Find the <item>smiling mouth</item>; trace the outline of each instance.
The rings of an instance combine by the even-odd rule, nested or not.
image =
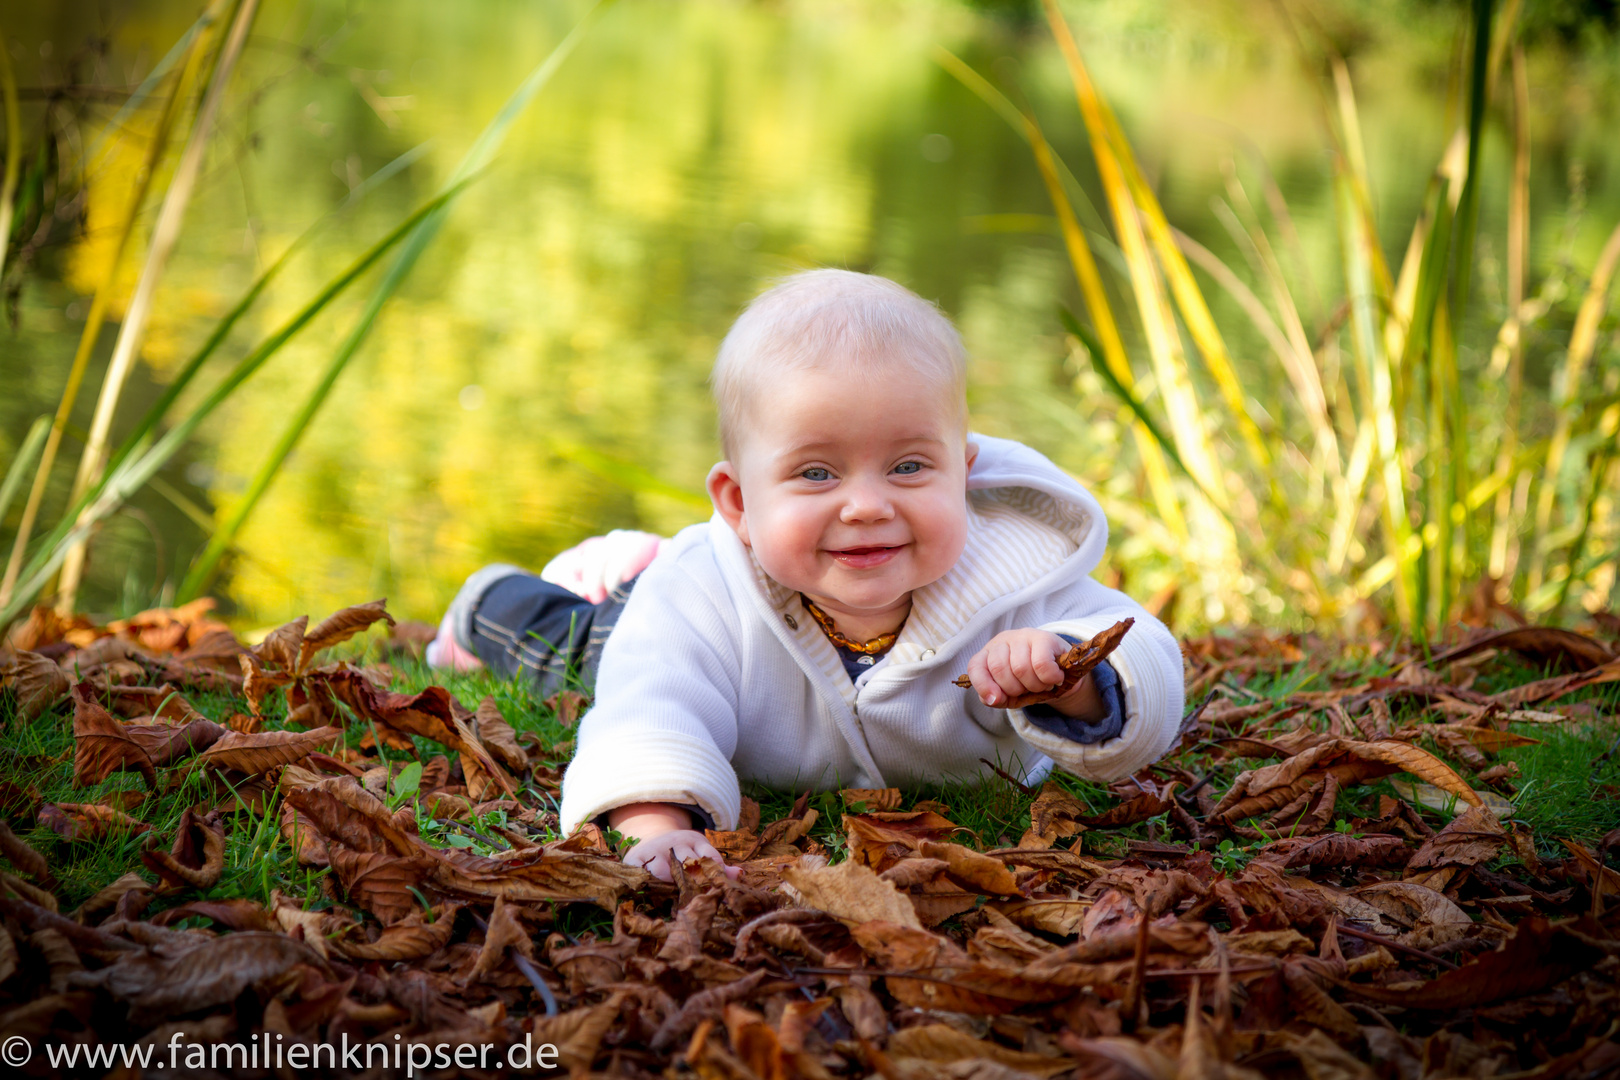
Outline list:
[[[863,546],[837,550],[827,552],[836,560],[846,566],[858,569],[874,567],[886,563],[901,551],[903,546]]]

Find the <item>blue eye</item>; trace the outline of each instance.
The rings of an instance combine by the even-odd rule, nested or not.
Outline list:
[[[921,471],[922,463],[915,461],[905,461],[895,467],[895,472],[902,475],[914,475]]]
[[[831,479],[831,474],[827,469],[819,467],[813,467],[803,471],[800,476],[805,479],[814,482],[819,482]]]

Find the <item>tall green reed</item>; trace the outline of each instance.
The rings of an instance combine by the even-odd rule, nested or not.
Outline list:
[[[1036,121],[953,55],[940,62],[1026,136],[1056,213],[1090,325],[1064,314],[1073,349],[1088,358],[1131,422],[1147,487],[1174,540],[1160,553],[1186,588],[1231,611],[1236,579],[1256,574],[1298,613],[1332,621],[1380,603],[1408,633],[1433,636],[1451,621],[1469,584],[1485,578],[1496,602],[1517,601],[1530,615],[1558,616],[1579,583],[1597,604],[1614,576],[1614,551],[1588,555],[1596,536],[1613,545],[1616,529],[1599,515],[1610,503],[1620,404],[1591,388],[1593,353],[1620,247],[1618,228],[1596,264],[1550,396],[1554,419],[1551,437],[1531,437],[1522,409],[1524,328],[1547,314],[1546,298],[1528,298],[1528,90],[1522,51],[1511,39],[1520,0],[1509,0],[1498,19],[1492,0],[1474,0],[1454,72],[1461,122],[1440,157],[1397,274],[1382,251],[1351,74],[1345,60],[1288,24],[1320,98],[1337,228],[1342,295],[1326,306],[1340,314],[1309,335],[1299,294],[1306,285],[1284,273],[1268,230],[1234,169],[1217,215],[1261,279],[1259,293],[1213,253],[1171,226],[1054,0],[1044,0],[1047,19],[1068,71],[1109,216],[1112,235],[1090,234],[1078,226],[1067,173]],[[1463,361],[1458,342],[1482,315],[1475,293],[1482,146],[1498,69],[1512,57],[1513,172],[1509,179],[1508,310],[1488,366]],[[1228,294],[1275,356],[1282,380],[1240,378],[1192,265]],[[1094,248],[1126,268],[1116,287],[1134,309],[1139,345],[1133,357],[1097,268]],[[1273,230],[1293,239],[1285,201],[1268,188]],[[1478,410],[1506,374],[1507,411],[1487,419]],[[1135,363],[1145,352],[1152,392],[1139,393]],[[1258,391],[1271,428],[1263,432],[1248,403]],[[1203,368],[1193,369],[1189,340]],[[1571,461],[1574,445],[1591,450]]]
[[[65,513],[51,530],[29,543],[52,462],[105,314],[116,270],[156,172],[209,54],[214,59],[208,94],[199,103],[182,159],[171,185],[160,219],[141,284],[154,284],[179,232],[179,220],[224,86],[256,8],[256,0],[236,0],[231,34],[210,54],[210,29],[228,5],[218,0],[189,31],[175,83],[147,150],[147,166],[126,214],[106,280],[97,293],[54,423],[36,427],[5,482],[8,503],[24,460],[44,449],[0,590],[0,629],[19,617],[65,565],[72,568],[100,524],[115,513],[183,447],[201,425],[256,372],[390,251],[399,251],[321,379],[294,411],[294,420],[256,476],[250,491],[214,535],[181,586],[191,596],[210,582],[217,563],[375,323],[384,303],[397,289],[439,229],[450,204],[492,160],[505,134],[611,0],[597,2],[568,36],[533,70],[478,138],[456,172],[436,196],[415,210],[321,289],[288,320],[233,365],[209,393],[185,414],[171,418],[170,410],[275,277],[330,216],[321,218],[265,270],[214,328],[198,352],[186,361],[123,443],[111,449],[106,468],[95,467],[101,450],[93,438]],[[346,206],[420,154],[421,147],[384,169],[352,194]],[[71,603],[77,584],[77,572],[64,573],[57,600]],[[106,389],[108,420],[119,393],[111,381]],[[126,351],[131,363],[138,350],[138,326]],[[150,299],[151,287],[136,290]]]

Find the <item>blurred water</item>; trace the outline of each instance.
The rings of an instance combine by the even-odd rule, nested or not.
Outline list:
[[[467,572],[495,559],[535,565],[582,537],[618,526],[668,532],[703,518],[702,478],[718,454],[705,379],[716,345],[739,308],[774,276],[820,264],[887,273],[941,304],[959,321],[974,357],[970,399],[979,429],[1028,441],[1092,484],[1109,506],[1134,592],[1160,584],[1152,553],[1132,540],[1143,522],[1137,477],[1123,468],[1114,406],[1066,354],[1055,310],[1076,295],[1027,147],[932,59],[940,43],[1026,95],[1085,184],[1092,178],[1071,93],[1045,31],[945,2],[778,3],[626,1],[610,11],[518,125],[494,168],[468,192],[252,519],[217,591],[246,626],[386,595],[396,613],[432,619]],[[500,103],[582,12],[577,4],[319,1],[263,11],[121,416],[130,421],[265,264],[363,177],[425,142],[423,157],[323,233],[273,287],[215,366],[242,354],[443,180]],[[1319,104],[1267,7],[1183,2],[1070,4],[1075,30],[1175,221],[1247,275],[1244,258],[1211,212],[1229,162],[1252,184],[1263,159],[1289,203],[1300,244],[1283,252],[1313,332],[1333,321],[1337,253]],[[356,315],[365,286],[284,350],[205,431],[199,443],[97,541],[86,604],[107,613],[152,601],[201,542],[203,520],[241,491]],[[1448,8],[1363,43],[1355,67],[1386,248],[1397,262],[1448,127],[1445,71],[1454,28]],[[1569,254],[1586,267],[1619,212],[1609,68],[1579,71],[1550,56],[1536,61],[1535,251],[1542,272]],[[0,331],[0,458],[8,458],[33,417],[53,409],[138,156],[129,151],[94,175],[87,235],[24,282],[17,329]],[[118,86],[143,73],[195,17],[195,0],[130,4],[110,13],[88,3],[5,4],[0,12],[25,87],[93,35],[111,39],[101,79]],[[1499,314],[1507,148],[1496,130],[1486,151],[1479,327],[1464,338],[1464,365],[1480,365]],[[1213,286],[1209,293],[1253,395],[1267,403],[1283,381],[1260,341]],[[665,487],[630,482],[591,453],[642,469]],[[70,438],[53,505],[60,506],[79,447]],[[93,369],[75,421],[86,428],[100,374]]]

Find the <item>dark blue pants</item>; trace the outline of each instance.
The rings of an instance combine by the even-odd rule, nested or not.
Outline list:
[[[622,611],[634,581],[618,586],[602,604],[594,604],[566,589],[527,573],[513,573],[490,584],[479,596],[472,612],[469,640],[464,643],[491,670],[505,678],[520,674],[533,679],[544,696],[565,688],[589,690],[594,684],[603,645]]]

